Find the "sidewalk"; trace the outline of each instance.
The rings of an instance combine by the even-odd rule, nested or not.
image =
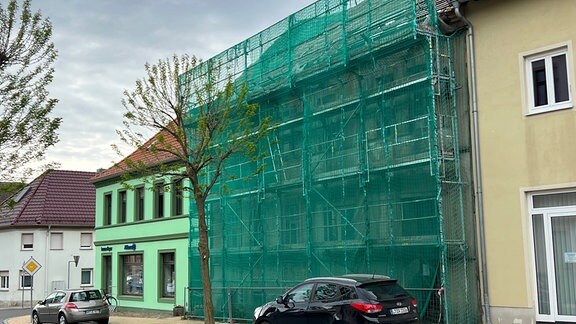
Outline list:
[[[156,315],[146,314],[147,317],[140,317],[134,316],[137,314],[121,314],[113,313],[110,317],[110,324],[202,324],[204,321],[192,320],[182,320],[180,316],[172,317],[168,317],[164,315]],[[31,324],[31,319],[29,315],[25,316],[17,317],[9,319],[5,322],[8,324]]]

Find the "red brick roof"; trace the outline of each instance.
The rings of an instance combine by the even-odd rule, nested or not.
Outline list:
[[[95,223],[95,186],[89,181],[96,173],[91,172],[56,170],[50,170],[45,172],[10,199],[17,202],[13,207],[9,207],[6,203],[0,207],[0,227],[17,226],[46,226],[93,227]]]
[[[180,147],[175,137],[166,130],[161,130],[135,151],[118,163],[111,167],[103,171],[99,172],[91,179],[93,183],[103,180],[115,177],[127,172],[131,170],[127,165],[126,161],[129,160],[136,163],[140,161],[147,166],[152,166],[179,160],[175,155],[167,152],[151,152],[145,149],[157,140],[158,137],[163,136],[166,146],[170,145],[175,149]]]

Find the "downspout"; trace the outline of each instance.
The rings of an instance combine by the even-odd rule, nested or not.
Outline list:
[[[46,242],[45,247],[45,253],[44,251],[45,257],[45,265],[46,269],[44,272],[45,276],[44,283],[44,291],[43,295],[47,295],[48,291],[50,291],[49,288],[48,280],[49,276],[49,268],[50,270],[49,261],[49,255],[50,251],[48,247],[51,241],[51,225],[49,224],[47,228]]]
[[[454,8],[456,16],[466,25],[467,31],[468,49],[470,77],[473,129],[474,154],[476,189],[476,200],[479,228],[480,262],[482,281],[482,289],[483,293],[482,304],[485,322],[483,323],[491,324],[487,269],[486,256],[485,222],[484,222],[482,174],[480,152],[479,129],[478,115],[477,90],[475,68],[475,59],[474,40],[473,27],[470,21],[462,14],[460,2],[456,0],[452,0],[452,4]]]

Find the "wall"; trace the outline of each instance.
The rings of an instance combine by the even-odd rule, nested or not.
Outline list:
[[[86,268],[94,269],[94,249],[80,248],[80,233],[92,233],[92,228],[79,228],[71,229],[51,227],[50,232],[63,233],[63,250],[51,250],[50,245],[48,228],[22,228],[10,229],[2,231],[0,237],[0,246],[2,246],[2,258],[0,258],[0,271],[8,270],[10,277],[10,288],[6,290],[0,290],[0,305],[21,305],[23,298],[26,305],[30,303],[31,295],[28,289],[23,290],[19,289],[19,271],[24,263],[32,257],[42,266],[34,275],[34,283],[32,297],[33,303],[41,300],[55,288],[67,288],[68,282],[71,288],[80,287],[81,277],[81,269]],[[21,251],[21,233],[34,233],[34,250]],[[74,255],[80,256],[77,268],[73,262],[69,266],[68,261],[72,261]]]
[[[135,191],[127,189],[127,218],[125,223],[118,224],[118,193],[126,188],[112,181],[96,183],[96,250],[96,287],[104,289],[106,285],[103,281],[103,256],[110,256],[112,263],[112,294],[118,298],[120,307],[127,307],[166,310],[171,310],[175,304],[184,305],[184,290],[188,283],[188,235],[189,227],[188,212],[189,204],[187,195],[184,196],[183,209],[182,215],[171,215],[172,192],[166,190],[164,200],[164,218],[153,218],[154,198],[154,191],[146,184],[144,203],[144,220],[135,222]],[[123,254],[143,254],[143,297],[122,296],[122,271],[121,262]],[[160,298],[160,280],[160,253],[170,251],[175,253],[175,299]],[[112,193],[112,224],[103,226],[104,194]],[[142,179],[130,180],[130,185],[139,186],[144,183]],[[167,178],[165,182],[170,183]]]
[[[477,63],[480,145],[482,159],[485,218],[489,297],[495,322],[517,323],[533,321],[535,297],[532,279],[534,275],[532,255],[531,236],[524,192],[526,188],[557,188],[569,186],[576,181],[576,169],[573,165],[576,158],[576,111],[572,109],[528,116],[524,115],[523,88],[520,71],[523,67],[519,61],[520,53],[563,42],[572,42],[576,37],[575,23],[576,9],[572,2],[559,0],[527,1],[512,0],[506,1],[485,0],[468,3],[466,13],[474,27]],[[572,68],[572,81],[575,73]]]

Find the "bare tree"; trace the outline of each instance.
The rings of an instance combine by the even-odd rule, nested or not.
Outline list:
[[[206,200],[211,190],[221,177],[225,162],[234,156],[243,156],[246,160],[254,162],[254,174],[260,172],[256,161],[262,158],[258,149],[259,141],[269,133],[271,125],[271,117],[259,117],[259,106],[247,103],[247,89],[244,84],[235,82],[214,62],[203,63],[192,56],[184,55],[180,56],[174,55],[171,59],[159,60],[155,65],[145,64],[146,75],[143,79],[137,80],[135,90],[124,92],[123,104],[126,109],[124,124],[124,128],[118,132],[121,141],[155,157],[147,160],[125,159],[124,164],[131,172],[123,173],[129,177],[175,177],[189,180],[190,187],[184,189],[192,193],[195,204],[199,239],[197,248],[199,253],[204,300],[205,323],[213,324],[215,320],[214,315],[209,267],[210,251],[205,209]],[[149,133],[154,133],[153,140],[150,139]],[[149,130],[145,135],[143,130]]]
[[[24,0],[20,9],[17,0],[10,0],[5,8],[0,2],[0,180],[14,179],[16,175],[25,175],[31,172],[30,163],[43,160],[47,148],[57,143],[58,137],[56,132],[60,125],[62,118],[51,118],[50,115],[58,100],[48,97],[47,86],[52,82],[54,70],[52,65],[57,57],[57,53],[51,40],[52,34],[52,26],[49,18],[43,18],[40,12],[32,13],[31,8],[31,0]]]

